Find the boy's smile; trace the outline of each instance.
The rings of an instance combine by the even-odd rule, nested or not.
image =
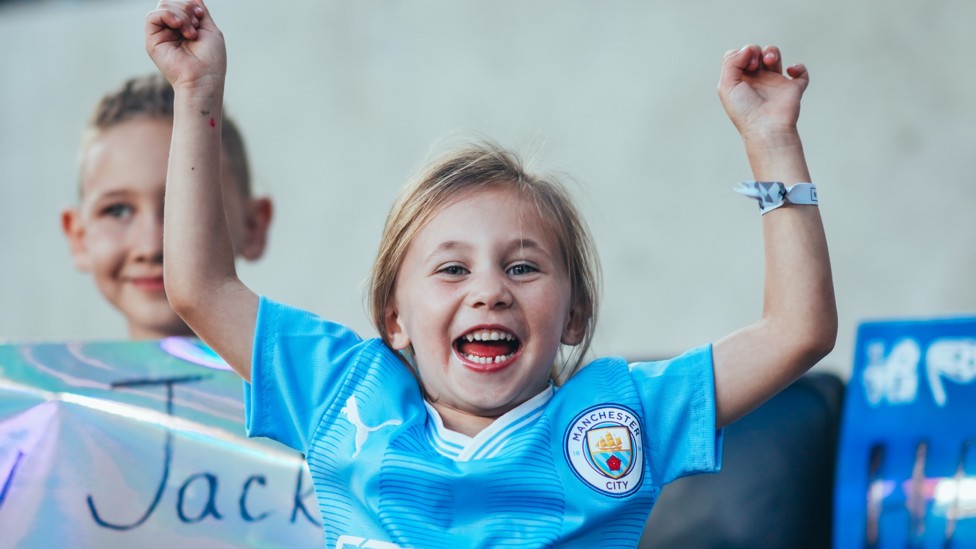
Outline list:
[[[398,273],[392,307],[387,316],[391,343],[397,350],[412,347],[420,378],[431,404],[439,411],[447,427],[469,435],[480,431],[492,421],[545,389],[562,342],[574,344],[580,340],[576,329],[570,327],[570,284],[564,260],[555,237],[528,199],[521,199],[511,184],[502,184],[467,193],[439,208],[411,242]]]
[[[137,288],[149,292],[164,292],[164,284],[162,275],[157,276],[149,276],[127,277],[127,281]]]

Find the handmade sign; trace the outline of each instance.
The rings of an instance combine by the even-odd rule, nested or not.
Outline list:
[[[859,327],[852,375],[847,388],[837,471],[835,518],[835,548],[950,548],[976,547],[976,317],[931,320],[864,323]]]
[[[34,547],[313,548],[322,547],[322,527],[304,457],[278,444],[244,437],[242,381],[208,348],[195,339],[170,338],[155,342],[56,343],[0,345],[0,547]]]

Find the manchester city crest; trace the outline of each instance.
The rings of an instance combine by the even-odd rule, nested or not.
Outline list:
[[[635,412],[623,406],[608,404],[593,407],[582,412],[572,421],[565,435],[565,446],[566,458],[577,477],[592,488],[607,495],[621,497],[633,493],[641,484],[643,477],[643,454],[640,419]]]

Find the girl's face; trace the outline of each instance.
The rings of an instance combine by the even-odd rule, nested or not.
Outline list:
[[[411,346],[424,388],[448,427],[469,434],[477,433],[494,419],[544,390],[561,343],[578,344],[582,334],[570,307],[571,288],[561,252],[551,231],[540,221],[531,204],[522,204],[513,188],[503,185],[469,193],[437,211],[411,242],[398,273],[393,299],[386,320],[392,346],[399,350]]]
[[[137,118],[120,124],[105,131],[85,149],[83,163],[80,205],[63,211],[62,222],[76,266],[92,274],[98,288],[108,301],[124,315],[128,324],[130,337],[140,339],[193,334],[169,305],[163,288],[163,201],[172,127],[168,120]],[[249,226],[253,225],[245,199],[235,185],[225,183],[224,192],[228,221],[236,249],[246,249],[252,237]],[[261,234],[260,249],[249,249],[248,253],[262,252],[264,240]]]

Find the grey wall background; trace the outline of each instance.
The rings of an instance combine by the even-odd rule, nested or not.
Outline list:
[[[371,336],[361,294],[386,212],[400,184],[423,162],[432,146],[450,136],[483,135],[536,155],[543,167],[572,174],[570,186],[595,233],[605,274],[604,301],[593,351],[637,357],[669,355],[717,338],[759,317],[762,264],[759,214],[730,189],[750,174],[741,145],[715,94],[721,54],[748,42],[780,44],[787,63],[806,62],[812,74],[799,122],[830,240],[841,323],[838,346],[819,368],[849,372],[857,323],[869,319],[938,316],[976,311],[976,100],[976,4],[968,0],[859,2],[837,0],[765,2],[542,1],[288,1],[214,0],[209,4],[228,41],[229,65],[226,106],[245,131],[258,190],[273,196],[277,209],[268,253],[259,264],[241,264],[241,276],[254,290],[345,322]],[[59,225],[59,210],[76,198],[76,148],[87,116],[100,94],[132,75],[155,70],[143,49],[143,21],[153,1],[28,1],[0,6],[0,284],[0,337],[9,341],[125,338],[124,322],[101,298],[88,276],[74,271]]]

